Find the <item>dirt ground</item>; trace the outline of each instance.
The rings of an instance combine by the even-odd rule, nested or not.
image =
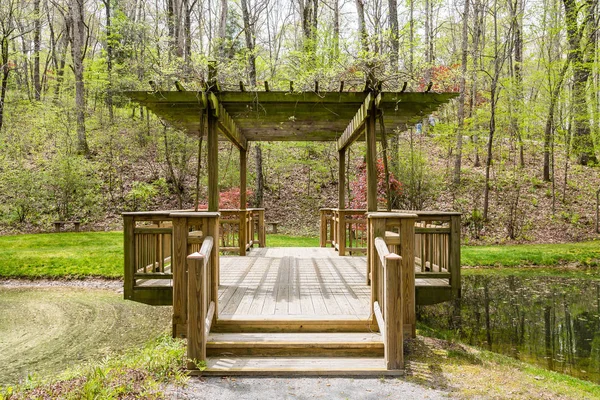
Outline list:
[[[49,281],[15,282],[1,281],[0,286],[0,381],[0,387],[22,381],[29,375],[45,378],[57,375],[70,367],[98,360],[109,354],[119,353],[131,347],[143,344],[166,330],[170,323],[171,307],[152,307],[124,300],[112,281],[72,281],[70,286],[65,286],[65,282],[53,283]],[[115,282],[120,287],[122,283]]]

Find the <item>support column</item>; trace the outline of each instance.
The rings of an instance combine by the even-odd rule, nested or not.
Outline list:
[[[346,178],[345,174],[346,164],[346,147],[339,150],[339,160],[338,183],[338,209],[345,209],[345,194]]]
[[[208,114],[208,125],[207,123],[208,130],[207,134],[208,138],[208,167],[208,211],[216,212],[219,208],[218,166],[218,142],[217,121],[217,117],[214,116],[212,110]]]
[[[246,210],[247,204],[246,193],[247,179],[246,175],[247,151],[243,149],[240,149],[240,202],[239,209],[240,207],[239,220],[239,256],[246,256],[246,246],[249,240],[248,235],[247,222],[247,214]]]
[[[367,149],[366,153],[367,185],[367,211],[372,212],[377,211],[377,160],[376,137],[376,107],[373,105],[370,110],[366,122],[366,145]]]
[[[243,149],[240,149],[240,209],[245,210],[247,207],[247,151]]]

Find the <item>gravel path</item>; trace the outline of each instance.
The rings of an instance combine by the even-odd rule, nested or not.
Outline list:
[[[205,377],[207,378],[191,378],[187,386],[183,388],[177,387],[169,387],[166,393],[166,398],[181,400],[198,400],[202,399],[219,400],[251,400],[310,399],[371,399],[375,400],[384,399],[446,399],[452,397],[450,393],[421,386],[395,378],[309,378],[231,378]]]
[[[65,279],[59,280],[37,279],[33,280],[27,279],[0,279],[0,288],[51,288],[62,288],[69,287],[78,288],[101,289],[114,290],[118,292],[122,292],[123,286],[123,281],[121,280],[99,279],[90,278],[86,279],[75,279],[69,280]]]

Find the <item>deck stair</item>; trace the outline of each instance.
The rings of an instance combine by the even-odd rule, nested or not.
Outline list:
[[[304,332],[258,333],[210,333],[207,343],[207,368],[200,373],[204,375],[275,375],[279,374],[304,375],[374,375],[379,376],[392,374],[397,376],[401,371],[389,371],[385,368],[384,355],[384,346],[381,336],[378,332]]]

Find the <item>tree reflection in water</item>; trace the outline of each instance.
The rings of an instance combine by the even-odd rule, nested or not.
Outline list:
[[[432,328],[453,331],[466,343],[500,353],[556,371],[600,384],[600,282],[592,280],[550,277],[528,278],[514,277],[467,276],[463,278],[462,298],[455,301],[436,305],[419,307],[418,314],[421,322]]]

